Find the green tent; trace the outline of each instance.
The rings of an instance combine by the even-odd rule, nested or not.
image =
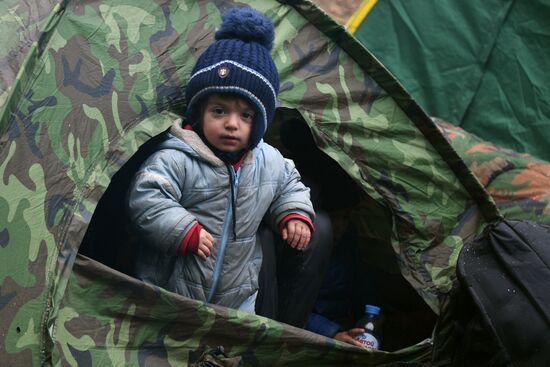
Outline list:
[[[5,1],[0,7],[10,26],[3,27],[1,60],[13,73],[2,73],[2,106],[0,112],[0,310],[1,340],[0,359],[4,365],[106,366],[127,365],[183,366],[200,359],[205,347],[223,346],[228,358],[217,356],[219,366],[241,361],[245,365],[311,365],[315,366],[450,363],[457,347],[457,323],[452,321],[457,307],[453,300],[461,290],[456,275],[457,259],[463,245],[501,217],[493,201],[439,129],[375,58],[341,27],[308,1],[245,1],[272,18],[277,29],[273,55],[282,78],[277,121],[296,115],[308,125],[320,150],[349,175],[364,195],[351,211],[360,231],[361,246],[371,257],[369,262],[381,265],[387,254],[408,285],[439,318],[434,337],[390,352],[361,349],[258,316],[195,301],[143,283],[101,261],[79,253],[80,245],[95,232],[103,235],[100,245],[118,248],[118,237],[102,231],[102,214],[113,209],[133,165],[156,137],[168,128],[174,115],[184,110],[182,89],[197,56],[211,41],[223,7],[236,4],[230,1],[101,0],[48,2],[37,0],[22,3]],[[122,217],[124,212],[113,212],[112,217]]]
[[[350,31],[391,71],[407,90],[430,115],[439,117],[500,146],[550,161],[550,151],[547,146],[550,136],[550,75],[547,71],[550,60],[550,2],[543,0],[520,1],[516,0],[461,1],[445,0],[412,1],[400,0],[365,0],[349,23]]]

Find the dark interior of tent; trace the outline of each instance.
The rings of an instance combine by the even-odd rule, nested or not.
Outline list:
[[[391,214],[389,210],[368,196],[340,166],[317,146],[310,129],[297,111],[288,109],[279,109],[264,138],[266,142],[278,148],[284,156],[294,160],[303,180],[311,189],[312,200],[316,210],[324,210],[332,221],[334,239],[326,277],[319,295],[332,301],[346,301],[347,311],[337,321],[344,331],[352,328],[363,314],[364,304],[375,304],[382,308],[383,332],[382,350],[392,351],[410,346],[431,337],[437,317],[399,271],[396,259],[390,243]],[[80,253],[128,275],[133,276],[133,264],[136,240],[132,235],[125,210],[125,196],[132,177],[146,157],[154,151],[161,138],[162,133],[146,142],[114,176],[96,208],[80,248]],[[328,278],[336,273],[346,282],[333,292]],[[332,265],[344,261],[346,274],[338,274],[342,267]]]

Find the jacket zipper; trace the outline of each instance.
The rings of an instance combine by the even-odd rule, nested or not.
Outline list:
[[[230,175],[230,189],[229,204],[227,208],[224,222],[222,230],[222,236],[220,239],[220,245],[215,264],[210,292],[206,302],[211,303],[217,288],[221,272],[229,235],[230,229],[235,227],[233,224],[235,220],[234,215],[234,208],[236,208],[236,195],[239,182],[240,170],[236,172],[232,166],[228,164],[228,171]]]

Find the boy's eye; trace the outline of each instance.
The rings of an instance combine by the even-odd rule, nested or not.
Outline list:
[[[224,113],[224,109],[220,107],[216,107],[212,109],[213,113],[219,115],[225,114]]]
[[[242,113],[242,118],[248,120],[252,120],[254,116],[254,114],[250,112],[246,112]]]

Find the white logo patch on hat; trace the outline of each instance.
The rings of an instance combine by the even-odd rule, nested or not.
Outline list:
[[[229,74],[229,69],[227,67],[223,66],[221,67],[219,67],[217,71],[220,78],[224,78],[228,76]]]

